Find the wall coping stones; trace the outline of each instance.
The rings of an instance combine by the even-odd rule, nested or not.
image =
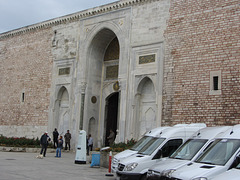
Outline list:
[[[121,0],[115,2],[89,9],[78,12],[64,16],[45,21],[31,25],[20,28],[6,32],[0,34],[0,40],[4,39],[23,34],[41,29],[45,29],[50,28],[57,25],[71,23],[71,22],[75,22],[81,19],[97,15],[102,14],[120,9],[121,9],[135,5],[146,3],[149,3],[153,1],[160,1],[158,0]]]

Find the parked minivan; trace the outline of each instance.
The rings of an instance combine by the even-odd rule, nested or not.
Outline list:
[[[119,153],[114,156],[111,164],[111,168],[112,172],[116,172],[117,171],[118,163],[119,163],[121,159],[126,158],[134,154],[135,154],[141,149],[150,141],[159,135],[159,133],[163,131],[164,130],[171,128],[170,126],[165,126],[167,127],[160,127],[153,129],[145,134],[132,148]]]
[[[167,157],[170,155],[183,143],[197,131],[201,129],[206,127],[206,124],[196,124],[180,125],[169,128],[164,129],[156,136],[147,143],[143,148],[138,151],[138,153],[128,157],[121,160],[119,164],[116,172],[117,176],[121,179],[128,179],[132,180],[137,179],[146,179],[147,172],[149,167],[158,162],[161,157]]]
[[[240,125],[235,125],[230,129],[225,132],[221,137],[216,138],[210,147],[208,147],[206,151],[201,155],[199,157],[196,161],[190,163],[176,170],[172,170],[168,175],[169,179],[173,179],[196,180],[207,180],[212,179],[216,176],[226,171],[236,164],[239,160],[238,156],[240,155]]]
[[[161,178],[164,179],[164,178],[168,178],[168,173],[171,173],[172,171],[177,169],[185,165],[190,163],[192,161],[196,160],[196,159],[214,140],[216,136],[220,136],[221,135],[227,130],[231,128],[231,126],[223,126],[219,127],[207,127],[202,129],[197,132],[182,145],[168,158],[162,158],[158,163],[153,166],[149,168],[147,176],[148,176],[147,180],[157,180]]]
[[[112,161],[111,164],[111,170],[114,174],[117,170],[118,166],[118,164],[122,159],[127,158],[132,155],[135,154],[141,149],[151,140],[156,137],[158,137],[160,133],[164,130],[171,128],[170,126],[164,126],[166,127],[161,127],[155,128],[146,133],[132,148],[119,153],[114,156]],[[189,124],[177,124],[172,127],[178,127],[189,126]],[[190,126],[199,126],[204,127],[207,125],[200,123],[196,123],[198,124],[193,124]]]

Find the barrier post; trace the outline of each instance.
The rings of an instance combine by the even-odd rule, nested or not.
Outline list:
[[[109,174],[104,174],[107,176],[113,176],[113,174],[111,174],[111,167],[112,155],[112,151],[110,151],[109,154],[109,166],[108,170]]]
[[[109,173],[111,173],[111,167],[112,155],[112,151],[110,151],[109,156]]]

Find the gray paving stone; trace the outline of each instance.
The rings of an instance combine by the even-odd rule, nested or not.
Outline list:
[[[108,169],[104,168],[97,167],[91,168],[89,162],[84,165],[75,164],[75,153],[63,152],[61,158],[56,158],[54,153],[47,153],[45,158],[41,159],[37,159],[36,157],[39,153],[14,152],[0,152],[0,180],[41,180],[45,179],[48,180],[106,180],[114,180],[116,177],[112,177],[104,176],[108,173]],[[88,156],[87,160],[90,158]]]

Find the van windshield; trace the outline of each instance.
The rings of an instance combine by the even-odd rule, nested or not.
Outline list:
[[[170,156],[170,158],[186,160],[191,160],[195,155],[204,145],[207,141],[206,139],[190,139],[188,140],[174,153]]]
[[[153,137],[149,136],[145,136],[143,137],[129,150],[138,151],[144,147],[152,138],[153,140]]]
[[[166,138],[152,138],[139,152],[138,150],[138,154],[149,155],[151,155],[162,143],[165,139]]]
[[[237,150],[240,146],[240,140],[238,139],[218,139],[213,142],[213,143],[206,151],[196,162],[208,164],[219,165],[225,165],[227,162]]]

